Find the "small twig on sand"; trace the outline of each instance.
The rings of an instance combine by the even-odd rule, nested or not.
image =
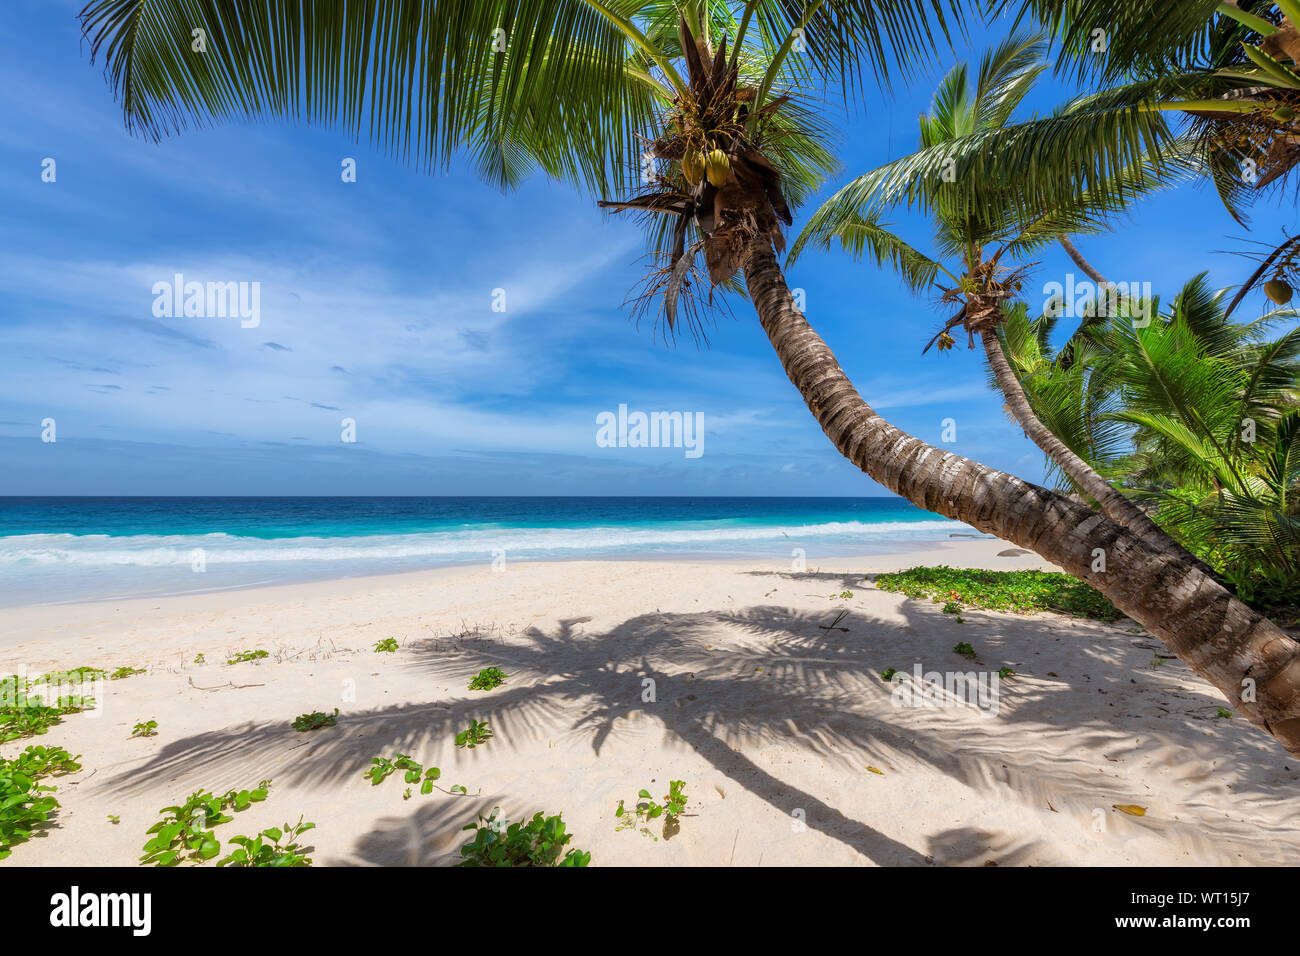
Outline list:
[[[214,691],[228,687],[238,689],[265,686],[263,683],[247,684],[238,685],[228,681],[226,684],[220,685],[213,687],[202,687],[195,684],[191,678],[187,678],[190,686],[196,689],[204,691]]]
[[[840,621],[849,614],[847,610],[842,608],[830,625],[817,625],[821,629],[831,630],[833,629],[845,632],[849,632],[849,628],[845,627],[837,627]]]

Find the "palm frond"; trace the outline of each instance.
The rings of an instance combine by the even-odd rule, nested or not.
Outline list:
[[[629,45],[623,32],[581,0],[362,0],[345,4],[282,0],[90,0],[80,16],[93,61],[102,58],[106,75],[120,102],[127,130],[152,138],[238,119],[275,119],[336,126],[357,139],[367,138],[393,158],[428,169],[444,166],[467,143],[492,180],[509,184],[522,172],[525,151],[549,174],[599,190],[617,180],[635,136],[651,115],[651,89],[628,74]],[[575,160],[571,147],[577,136],[586,137],[585,158]]]
[[[1062,54],[1058,69],[1081,80],[1098,79],[1111,82],[1135,75],[1154,75],[1175,71],[1191,63],[1223,64],[1241,61],[1239,42],[1256,34],[1235,20],[1218,14],[1219,0],[992,0],[990,14],[1014,13],[1016,22],[1025,17],[1043,25],[1060,42]],[[1265,12],[1272,4],[1258,0],[1245,0],[1239,5],[1248,12]]]

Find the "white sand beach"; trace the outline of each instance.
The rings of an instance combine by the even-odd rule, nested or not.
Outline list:
[[[134,865],[159,810],[202,788],[221,792],[272,779],[271,796],[217,829],[221,839],[306,816],[315,865],[441,865],[457,861],[465,823],[498,805],[510,820],[536,811],[559,812],[594,866],[1300,864],[1300,832],[1293,819],[1300,769],[1274,742],[1241,719],[1215,719],[1223,698],[1177,659],[1156,662],[1164,646],[1127,620],[1108,625],[1046,613],[1026,615],[967,610],[961,624],[935,604],[873,589],[867,574],[924,564],[1013,569],[1044,566],[1035,555],[1000,556],[1010,545],[989,540],[956,540],[933,551],[812,564],[802,574],[773,562],[568,562],[467,568],[168,598],[22,608],[0,612],[0,673],[130,665],[148,673],[103,684],[102,714],[70,716],[44,736],[0,744],[6,758],[35,742],[82,754],[82,771],[58,779],[56,825],[16,849],[6,865]],[[1016,671],[999,685],[996,715],[976,706],[902,707],[880,675],[887,667],[910,674],[917,663],[926,671]],[[616,829],[615,806],[645,788],[661,798],[672,779],[685,780],[689,804],[678,833],[666,840]],[[464,785],[469,795],[404,795],[400,774],[375,787],[362,776],[372,757],[400,752],[442,769],[440,786]],[[457,750],[452,737],[473,719],[489,721],[496,737],[473,751]],[[289,724],[299,714],[338,707],[338,726],[299,734]],[[493,664],[509,674],[507,684],[487,693],[466,690],[470,676]],[[270,657],[226,666],[229,655],[259,647]],[[131,739],[133,724],[153,719],[159,735]],[[952,652],[956,642],[970,642],[979,659],[971,664]],[[397,653],[374,653],[373,643],[393,636]],[[1115,804],[1145,807],[1142,818],[1114,809]],[[654,679],[654,701],[642,700],[645,677]]]

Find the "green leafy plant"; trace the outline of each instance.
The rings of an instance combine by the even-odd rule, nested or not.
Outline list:
[[[1247,603],[1285,625],[1300,619],[1300,529],[1297,491],[1300,487],[1300,415],[1296,400],[1298,334],[1291,308],[1234,320],[1232,313],[1252,283],[1265,276],[1262,269],[1232,300],[1214,287],[1205,272],[1186,282],[1164,308],[1156,300],[1139,324],[1127,310],[1082,324],[1062,350],[1053,354],[1048,337],[1052,320],[1018,315],[1006,327],[1009,359],[1029,398],[1065,443],[1098,470],[1119,481],[1128,494],[1150,511],[1155,522],[1214,570]],[[1265,260],[1296,275],[1298,246],[1292,238]]]
[[[837,595],[832,595],[831,599],[851,599],[853,596],[853,591],[845,589]]]
[[[508,676],[499,668],[495,666],[484,668],[469,681],[468,690],[491,690],[505,683]]]
[[[510,823],[500,818],[498,807],[488,818],[479,813],[477,823],[469,823],[462,829],[475,832],[472,840],[461,848],[461,866],[521,867],[550,866],[585,867],[590,863],[590,852],[575,849],[563,850],[572,839],[559,813],[549,817],[538,811],[529,822]]]
[[[881,679],[886,682],[891,682],[894,677],[898,672],[895,668],[890,667],[881,672]]]
[[[331,715],[320,711],[300,715],[293,720],[292,725],[294,729],[300,732],[304,732],[335,725],[340,711],[336,707]]]
[[[663,798],[664,804],[656,803],[647,789],[640,790],[638,794],[639,799],[634,810],[628,810],[620,799],[614,815],[619,819],[618,830],[631,829],[640,827],[643,834],[657,840],[648,828],[648,824],[663,815],[664,819],[664,835],[669,838],[676,832],[678,825],[677,818],[685,811],[687,799],[684,790],[684,781],[674,779],[670,784],[669,792]]]
[[[87,666],[83,666],[63,671],[53,671],[37,677],[32,683],[33,686],[44,684],[50,685],[65,684],[81,684],[105,678],[106,674],[105,670]]]
[[[1232,711],[1222,707],[1218,707],[1216,711],[1216,719],[1231,719],[1233,715]]]
[[[398,643],[395,638],[390,637],[379,641],[373,646],[376,653],[390,653],[398,651]]]
[[[470,726],[455,736],[455,744],[459,747],[472,749],[493,737],[493,732],[486,721],[480,721],[471,719]]]
[[[954,646],[953,651],[959,655],[969,659],[975,659],[976,653],[971,645],[966,642],[960,642]]]
[[[1112,622],[1122,616],[1109,600],[1085,583],[1069,575],[1058,572],[1030,571],[992,571],[935,566],[913,568],[899,572],[878,575],[874,582],[879,589],[903,594],[914,599],[930,598],[936,601],[955,602],[968,607],[1024,613],[1047,610]]]
[[[1016,671],[1008,666],[999,667],[998,674],[1001,679],[1006,679],[1015,675]]]
[[[370,780],[373,786],[377,786],[394,773],[400,770],[404,772],[404,780],[409,784],[420,784],[420,793],[427,796],[434,788],[434,781],[440,778],[441,772],[438,767],[431,767],[426,770],[423,765],[405,754],[398,754],[391,758],[378,756],[373,758],[371,767],[362,774]]]
[[[48,821],[50,814],[60,806],[51,795],[57,788],[39,783],[45,777],[67,775],[80,769],[80,755],[74,756],[63,748],[32,745],[12,759],[0,759],[0,861],[10,856],[13,847],[29,839],[36,828]]]
[[[146,673],[146,670],[133,668],[128,666],[121,666],[108,675],[110,680],[121,680],[136,675]]]
[[[144,844],[140,864],[163,867],[174,866],[186,861],[201,863],[220,854],[220,841],[210,832],[214,827],[234,819],[227,811],[240,811],[267,798],[271,780],[262,780],[256,788],[237,791],[231,790],[219,797],[208,791],[193,792],[184,804],[161,809],[163,819],[146,832],[154,836]]]
[[[263,659],[269,656],[268,652],[261,649],[240,652],[226,661],[227,665],[233,665],[238,663],[247,662]]]
[[[88,709],[94,705],[94,698],[73,695],[56,697],[50,704],[43,697],[30,695],[30,691],[35,684],[16,676],[11,676],[0,681],[0,744],[15,739],[44,734],[53,726],[61,722],[62,717]],[[37,682],[46,682],[44,676]]]
[[[111,824],[116,825],[120,824],[120,815],[110,814],[106,814],[107,818]]]
[[[131,736],[145,738],[158,735],[156,729],[158,725],[157,720],[150,720],[146,722],[137,722],[134,726]]]
[[[200,665],[205,663],[205,655],[199,652],[193,660],[193,664],[198,664]]]
[[[227,841],[238,848],[216,863],[218,867],[232,866],[239,867],[305,867],[313,865],[311,858],[306,856],[303,847],[296,841],[302,834],[316,827],[316,823],[304,822],[301,816],[298,823],[292,825],[286,822],[282,828],[270,827],[253,836],[234,836]]]

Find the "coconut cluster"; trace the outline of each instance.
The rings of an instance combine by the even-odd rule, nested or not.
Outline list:
[[[785,248],[781,225],[790,225],[793,219],[784,195],[781,176],[759,147],[766,121],[789,100],[783,96],[755,109],[756,89],[739,85],[738,63],[728,60],[725,36],[715,50],[705,38],[695,38],[684,19],[679,20],[679,37],[689,81],[665,113],[660,135],[649,144],[649,155],[668,164],[673,174],[658,176],[654,188],[626,201],[603,201],[601,207],[676,216],[668,272],[677,277],[669,288],[671,302],[686,273],[680,266],[702,248],[710,281],[715,285],[731,279],[742,266],[747,248],[756,240],[766,242],[779,251]],[[702,238],[687,249],[686,239],[692,223]]]

